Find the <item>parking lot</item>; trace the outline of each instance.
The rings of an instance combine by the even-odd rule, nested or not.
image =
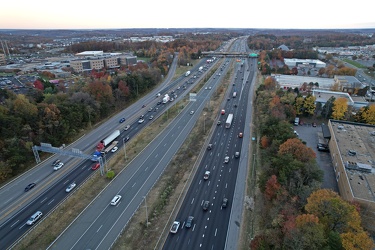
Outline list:
[[[306,142],[307,146],[313,149],[316,154],[316,159],[317,163],[324,172],[323,182],[321,187],[324,188],[330,189],[338,193],[339,193],[338,187],[331,159],[330,153],[326,152],[318,151],[316,146],[318,142],[317,132],[321,130],[321,126],[317,124],[317,127],[312,127],[310,123],[298,126],[294,126],[294,129],[299,133],[299,138]]]

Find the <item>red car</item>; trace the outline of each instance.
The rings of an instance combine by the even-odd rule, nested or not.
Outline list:
[[[100,166],[100,163],[95,163],[92,167],[91,169],[93,170],[97,170]]]

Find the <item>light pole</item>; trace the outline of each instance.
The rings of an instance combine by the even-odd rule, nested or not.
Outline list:
[[[123,138],[123,146],[124,152],[125,162],[126,160],[126,145],[125,138]]]
[[[205,117],[206,117],[206,113],[202,114],[204,115],[204,133],[205,135],[205,122],[206,118]]]
[[[106,172],[108,172],[107,163],[106,158],[106,154],[104,153],[103,157],[104,155],[104,164],[106,168]]]
[[[146,227],[148,227],[148,217],[147,204],[146,196],[144,196],[145,200],[146,214]]]

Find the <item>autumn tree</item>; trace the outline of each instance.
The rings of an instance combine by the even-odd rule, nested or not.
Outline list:
[[[342,244],[343,248],[349,250],[363,250],[374,249],[375,245],[373,241],[365,231],[360,231],[358,232],[349,232],[341,234]]]
[[[346,98],[338,98],[334,101],[332,109],[332,118],[338,120],[342,119],[344,118],[346,113],[348,109],[348,105],[347,100]]]
[[[304,99],[303,108],[305,113],[309,115],[313,115],[315,111],[316,107],[315,103],[316,97],[310,94]]]
[[[265,89],[266,88],[268,90],[274,90],[276,87],[276,81],[273,77],[269,76],[264,80]]]
[[[304,98],[300,95],[296,97],[295,100],[294,106],[296,111],[296,115],[302,115],[303,113]]]
[[[307,162],[311,160],[316,158],[315,152],[310,148],[303,144],[301,140],[297,138],[291,138],[286,141],[282,144],[280,145],[278,153],[279,155],[290,154],[295,158],[300,161],[303,162]]]
[[[368,124],[375,125],[375,104],[370,105],[365,107],[362,107],[357,113],[357,119],[355,119],[359,122],[367,123]]]
[[[269,179],[266,184],[265,193],[264,191],[266,198],[268,198],[270,200],[275,199],[277,195],[280,190],[281,186],[280,183],[278,183],[276,175],[272,175]]]

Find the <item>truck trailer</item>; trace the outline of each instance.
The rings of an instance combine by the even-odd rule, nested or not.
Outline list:
[[[227,118],[225,126],[226,128],[230,128],[233,120],[233,114],[229,114]]]
[[[188,70],[185,74],[186,77],[190,75],[191,72],[189,71]]]
[[[163,98],[162,102],[163,104],[167,103],[170,99],[169,95],[167,93]]]
[[[99,151],[100,152],[106,147],[120,135],[120,130],[115,130],[114,132],[110,134],[110,135],[99,142],[96,148],[98,152]]]

